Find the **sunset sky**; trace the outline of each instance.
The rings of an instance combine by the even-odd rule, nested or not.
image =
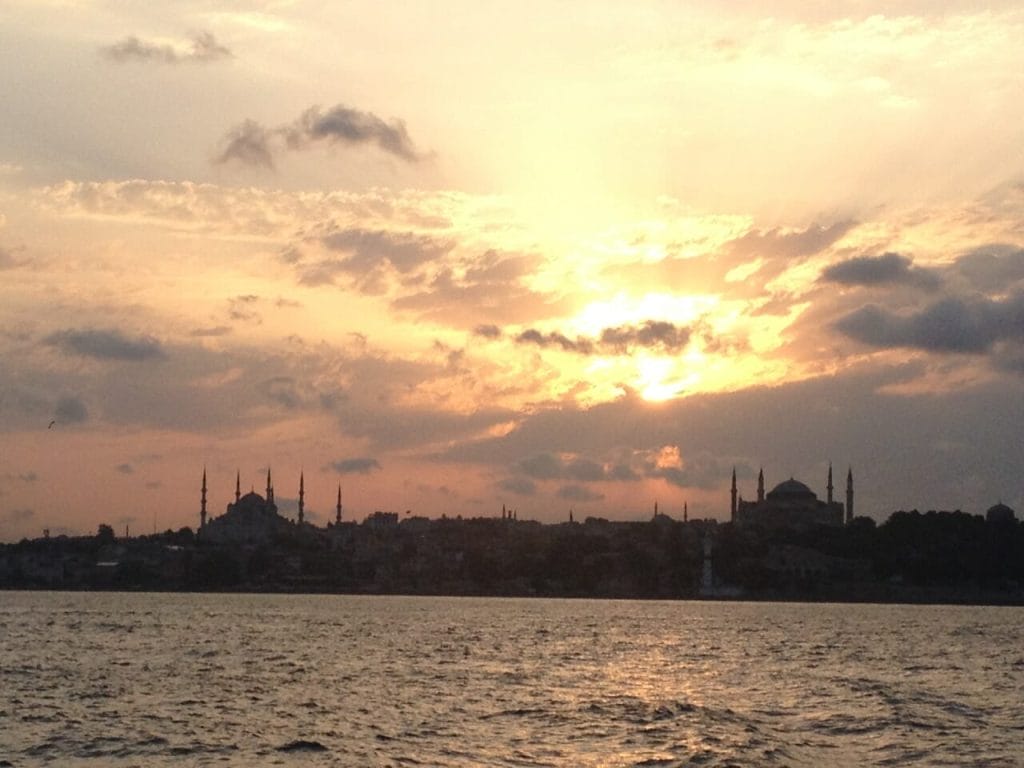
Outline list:
[[[522,519],[647,518],[653,510],[727,520],[732,467],[748,499],[763,465],[769,487],[793,475],[823,496],[829,461],[841,487],[853,467],[857,512],[882,521],[896,508],[984,510],[1000,500],[1024,512],[1024,9],[1020,2],[597,2],[104,2],[88,0],[6,0],[0,14],[0,541],[51,533],[93,533],[100,522],[142,533],[197,524],[203,467],[214,515],[233,497],[235,476],[261,492],[269,465],[283,513],[292,516],[302,471],[308,517],[321,524],[332,516],[339,482],[348,520],[379,509],[433,517],[499,515],[504,504]]]

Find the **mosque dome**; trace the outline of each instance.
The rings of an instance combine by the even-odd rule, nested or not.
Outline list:
[[[782,482],[775,486],[767,495],[768,498],[774,500],[811,500],[817,498],[815,493],[807,486],[801,482],[792,478]]]
[[[1016,516],[1014,510],[1008,506],[1000,502],[988,509],[986,513],[986,520],[989,522],[1012,522],[1016,520]]]

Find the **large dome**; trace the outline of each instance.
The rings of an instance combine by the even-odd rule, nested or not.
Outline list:
[[[792,478],[782,482],[775,486],[767,495],[769,499],[817,499],[816,494],[807,486],[801,482]]]
[[[1015,520],[1016,516],[1014,510],[1008,506],[1000,502],[988,509],[986,513],[986,520],[989,522],[1011,522]]]

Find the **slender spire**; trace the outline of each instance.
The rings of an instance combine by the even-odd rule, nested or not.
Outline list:
[[[336,524],[340,525],[342,518],[342,504],[341,487],[339,482],[337,493],[336,518]]]
[[[689,521],[688,520],[688,506],[687,502],[684,501],[684,523]]]
[[[241,493],[240,492],[240,470],[236,470],[236,479],[235,500],[236,504],[239,502]]]
[[[270,468],[268,466],[267,478],[266,495],[266,499],[268,503],[274,503],[274,494]]]
[[[200,524],[200,529],[205,528],[207,515],[207,473],[204,465],[202,480],[201,497]]]
[[[765,501],[765,491],[764,478],[763,467],[759,471],[758,481],[757,496],[757,500],[759,503]]]
[[[658,504],[657,499],[654,503],[654,517],[657,518],[659,513],[658,510]]]
[[[827,490],[827,503],[832,504],[833,502],[833,480],[832,465],[830,461],[828,467]]]
[[[846,504],[845,517],[847,525],[851,523],[854,515],[854,495],[852,471],[852,466],[848,470],[846,493]]]
[[[737,495],[738,493],[737,488],[736,471],[734,465],[732,472],[731,495],[731,513],[730,520],[735,522],[737,510]]]
[[[301,525],[304,521],[304,474],[300,469],[300,479],[298,503],[298,523]]]

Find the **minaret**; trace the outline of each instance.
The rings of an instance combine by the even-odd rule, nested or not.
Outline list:
[[[828,468],[827,491],[827,503],[832,505],[833,501],[833,481],[832,466],[830,461]]]
[[[735,522],[737,510],[737,490],[736,471],[734,466],[733,468],[732,474],[731,495],[731,514],[730,521]]]
[[[235,501],[236,504],[240,501],[240,471],[236,471],[236,478]]]
[[[657,518],[659,513],[658,512],[658,503],[659,502],[655,501],[654,506],[654,518]]]
[[[300,482],[298,500],[298,522],[300,526],[304,523],[304,473],[300,470]]]
[[[689,521],[688,520],[688,507],[687,502],[684,501],[684,523]]]
[[[341,488],[340,484],[339,482],[337,494],[336,517],[336,524],[339,525],[341,524],[342,516],[342,511]]]
[[[202,480],[201,497],[200,524],[200,530],[205,529],[207,514],[207,477],[206,468],[204,467]]]
[[[272,504],[274,501],[273,494],[274,494],[271,476],[271,471],[268,466],[267,479],[266,496],[266,500],[268,504]]]
[[[764,502],[765,498],[764,480],[763,467],[759,471],[758,482],[757,495],[757,499],[758,503]]]
[[[853,518],[854,502],[854,496],[852,472],[852,466],[848,471],[846,494],[846,523],[850,524]]]

